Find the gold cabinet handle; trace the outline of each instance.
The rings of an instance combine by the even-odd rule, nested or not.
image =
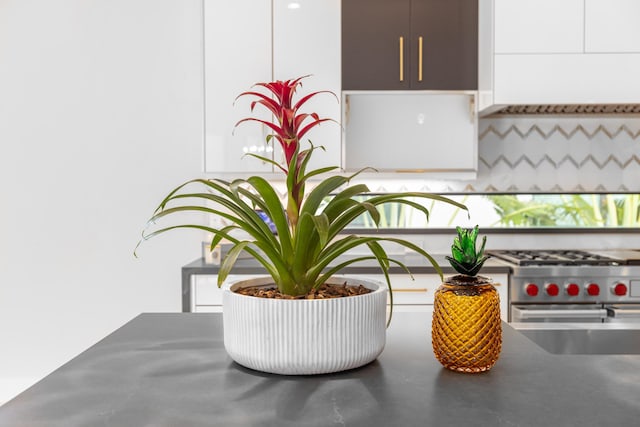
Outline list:
[[[423,79],[423,38],[421,35],[418,40],[418,80],[420,83]]]
[[[426,288],[392,288],[394,293],[395,292],[412,293],[424,293],[428,291],[428,289]]]
[[[469,108],[470,122],[474,124],[476,114],[475,109],[475,95],[471,94],[469,96]],[[494,282],[494,286],[500,284],[495,283]]]
[[[399,37],[399,80],[401,83],[404,79],[403,58],[404,45],[404,41],[403,36]]]

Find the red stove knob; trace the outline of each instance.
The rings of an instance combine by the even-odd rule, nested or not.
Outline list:
[[[627,294],[627,287],[625,284],[621,283],[617,283],[612,289],[613,293],[617,296],[623,296]]]
[[[576,284],[575,283],[571,283],[567,285],[566,286],[566,293],[570,296],[576,296],[578,295],[580,291],[580,287]]]
[[[533,296],[531,297],[537,296],[539,291],[537,285],[533,283],[530,283],[525,286],[525,291],[528,296]]]
[[[590,296],[598,296],[600,292],[600,289],[598,284],[594,283],[591,283],[587,285],[587,294]]]
[[[546,293],[550,296],[557,296],[559,293],[559,288],[557,284],[553,283],[550,283],[546,285]]]

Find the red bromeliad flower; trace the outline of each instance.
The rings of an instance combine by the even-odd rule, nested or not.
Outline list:
[[[293,98],[297,87],[302,85],[301,80],[309,76],[304,76],[295,79],[265,83],[258,83],[254,86],[262,86],[270,91],[270,95],[254,91],[242,92],[236,99],[242,96],[249,95],[260,98],[250,103],[252,112],[257,104],[263,105],[275,116],[277,123],[251,117],[240,120],[236,125],[248,121],[255,121],[266,125],[274,132],[273,136],[278,140],[284,152],[286,165],[277,165],[287,174],[292,160],[300,146],[300,140],[309,130],[323,122],[335,120],[327,118],[319,118],[318,113],[298,113],[299,109],[312,97],[320,93],[328,93],[336,95],[329,91],[319,91],[308,94],[293,104]],[[299,168],[301,159],[294,165]]]
[[[302,85],[301,80],[309,76],[304,76],[294,79],[264,83],[258,83],[254,85],[266,88],[270,92],[267,94],[255,91],[242,92],[236,99],[246,95],[257,97],[251,104],[251,112],[257,104],[267,108],[275,118],[274,122],[251,117],[245,118],[237,122],[235,126],[248,121],[254,121],[266,125],[274,132],[266,138],[268,142],[274,137],[280,144],[285,155],[285,163],[281,164],[270,159],[254,154],[248,154],[264,161],[275,165],[287,175],[288,197],[287,212],[291,226],[295,227],[304,195],[304,184],[309,175],[306,175],[305,168],[309,157],[314,149],[313,145],[308,149],[300,150],[300,142],[303,136],[310,130],[323,122],[336,120],[328,118],[320,118],[317,113],[299,113],[300,108],[310,99],[319,93],[329,93],[337,97],[332,91],[320,91],[309,93],[294,103],[294,96],[297,88]],[[323,169],[324,171],[336,168],[334,167]],[[319,170],[312,174],[318,174]]]

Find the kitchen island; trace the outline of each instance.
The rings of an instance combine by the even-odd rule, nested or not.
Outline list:
[[[388,331],[386,348],[376,361],[355,370],[320,376],[279,376],[252,371],[235,363],[227,356],[223,346],[221,314],[171,313],[167,314],[142,314],[73,359],[0,408],[0,426],[293,426],[579,426],[636,425],[640,419],[640,355],[597,356],[555,355],[546,352],[505,323],[503,327],[503,349],[500,359],[490,372],[479,374],[462,374],[443,369],[431,353],[430,318],[427,313],[396,313]]]

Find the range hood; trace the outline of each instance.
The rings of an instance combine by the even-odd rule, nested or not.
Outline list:
[[[604,115],[611,114],[615,115],[624,114],[640,114],[640,104],[533,104],[529,105],[512,105],[501,107],[487,116],[516,115],[561,115],[565,114],[570,115]]]

